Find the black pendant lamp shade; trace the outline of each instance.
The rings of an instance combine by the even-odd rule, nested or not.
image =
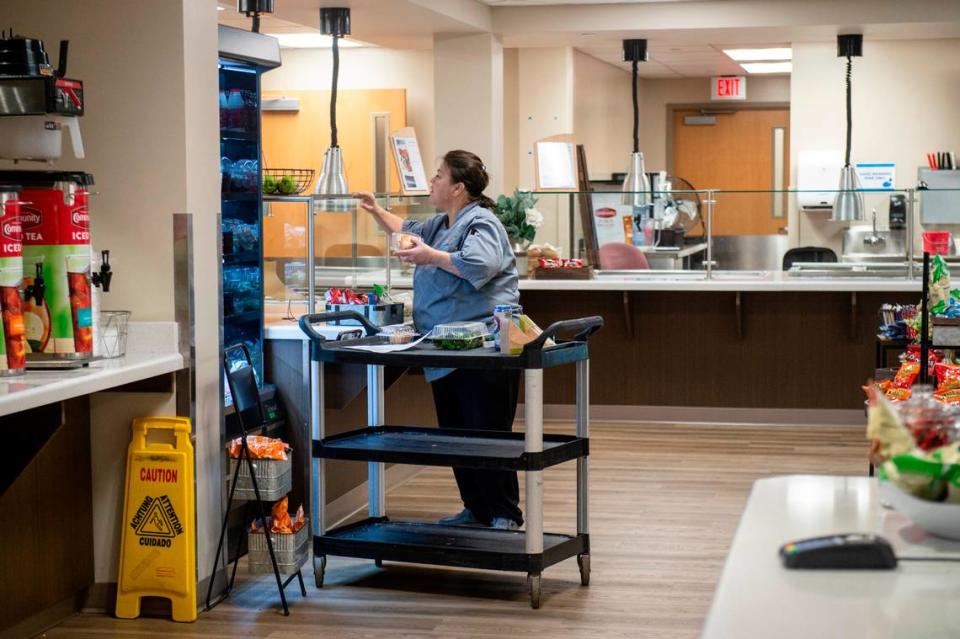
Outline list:
[[[252,32],[260,33],[260,16],[263,14],[272,14],[274,11],[274,0],[237,0],[237,11],[244,14],[248,17],[252,17]]]
[[[320,195],[345,195],[349,193],[343,169],[343,160],[338,138],[336,119],[336,108],[339,68],[339,40],[342,36],[350,34],[350,9],[343,7],[322,7],[320,11],[320,26],[322,34],[332,36],[332,53],[333,65],[330,112],[331,143],[325,153],[320,175],[315,186],[314,193]],[[334,201],[325,208],[336,209],[346,204]]]
[[[638,64],[648,60],[647,39],[625,39],[623,43],[624,61],[631,62],[632,72],[633,130],[633,148],[626,176],[622,186],[623,196],[623,203],[637,207],[645,207],[648,203],[649,181],[646,174],[643,155],[639,149],[639,116],[638,93]]]
[[[325,35],[331,35],[341,37],[345,35],[350,35],[350,9],[345,7],[325,7],[320,9],[320,25],[321,33]]]
[[[855,221],[864,219],[864,206],[858,178],[850,160],[852,136],[852,57],[862,57],[863,34],[843,34],[837,36],[837,57],[846,58],[846,132],[844,158],[844,164],[841,172],[837,195],[834,201],[832,213],[832,219],[836,221]]]

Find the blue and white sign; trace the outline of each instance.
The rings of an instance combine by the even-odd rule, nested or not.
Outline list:
[[[895,163],[856,163],[856,170],[862,190],[895,190]]]

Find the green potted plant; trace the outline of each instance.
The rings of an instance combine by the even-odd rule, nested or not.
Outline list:
[[[505,227],[507,234],[516,253],[523,253],[534,239],[537,230],[543,223],[543,215],[535,207],[536,201],[531,192],[517,189],[512,196],[500,195],[497,199],[494,213]]]

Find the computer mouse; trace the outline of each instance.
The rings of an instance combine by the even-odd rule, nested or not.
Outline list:
[[[890,543],[881,536],[862,533],[848,533],[810,538],[787,543],[780,547],[779,554],[785,567],[793,569],[839,569],[888,570],[897,567],[897,559]]]

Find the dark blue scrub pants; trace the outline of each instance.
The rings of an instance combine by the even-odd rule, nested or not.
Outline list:
[[[520,376],[517,370],[500,371],[488,370],[459,369],[431,383],[439,426],[443,428],[511,431],[517,406]],[[454,474],[464,504],[480,522],[489,525],[494,517],[502,517],[514,520],[520,526],[523,522],[522,513],[519,507],[519,491],[517,473],[513,471],[482,470],[467,468],[453,468]]]

